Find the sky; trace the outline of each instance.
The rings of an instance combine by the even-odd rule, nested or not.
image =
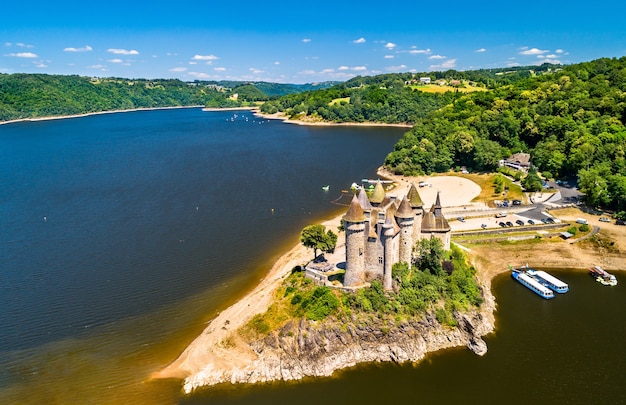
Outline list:
[[[109,0],[105,2],[65,1],[26,1],[12,0],[0,8],[0,73],[27,73],[72,74],[84,76],[156,79],[265,81],[283,83],[312,83],[324,81],[344,81],[353,77],[402,72],[423,72],[539,65],[545,62],[571,64],[606,57],[626,56],[626,2],[611,0],[599,3],[540,1],[535,2],[445,1],[372,1],[348,2],[321,0],[313,2],[291,1],[221,1],[207,0],[195,2]]]

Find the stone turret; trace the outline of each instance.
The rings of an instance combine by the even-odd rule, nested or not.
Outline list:
[[[371,195],[370,196],[369,200],[373,206],[380,206],[381,204],[385,198],[386,194],[381,182],[377,182]]]
[[[415,240],[413,236],[415,217],[409,201],[408,197],[405,197],[400,204],[398,209],[395,214],[396,222],[400,228],[399,249],[399,261],[402,262],[411,263],[412,248]]]
[[[422,216],[424,212],[423,209],[423,202],[416,187],[414,183],[412,183],[406,197],[409,201],[412,210],[415,218],[413,228],[413,242],[419,240],[421,231]]]
[[[344,286],[351,287],[355,287],[363,284],[365,280],[364,262],[365,234],[364,236],[366,217],[356,194],[353,198],[347,211],[343,218],[345,231],[346,266],[344,278]]]
[[[445,249],[450,250],[450,235],[451,229],[447,221],[443,215],[440,200],[440,196],[438,192],[435,203],[432,205],[430,211],[424,215],[424,217],[422,221],[421,230],[422,235],[430,234],[433,237],[439,238],[442,242]]]
[[[394,261],[393,243],[396,227],[392,218],[392,216],[387,216],[386,220],[383,226],[382,235],[382,242],[384,247],[383,272],[383,287],[386,291],[390,291],[392,288],[392,268]]]

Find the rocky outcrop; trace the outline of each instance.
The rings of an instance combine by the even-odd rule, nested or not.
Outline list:
[[[445,327],[438,323],[432,314],[427,314],[423,319],[405,322],[390,326],[374,317],[368,321],[344,323],[330,321],[318,322],[302,320],[289,322],[283,328],[249,344],[256,358],[245,365],[226,368],[209,364],[199,372],[185,379],[184,389],[187,393],[198,387],[226,382],[237,383],[252,383],[276,380],[294,380],[309,376],[328,376],[337,370],[353,366],[359,363],[392,361],[398,363],[419,361],[429,352],[456,346],[466,346],[479,355],[486,354],[487,347],[482,337],[494,329],[494,301],[489,290],[485,289],[485,301],[479,310],[454,314],[458,327]]]

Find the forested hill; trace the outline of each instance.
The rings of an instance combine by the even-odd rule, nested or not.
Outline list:
[[[246,106],[258,101],[264,101],[276,96],[332,86],[335,82],[296,85],[260,82],[185,82],[173,79],[168,80],[162,79],[155,80],[112,78],[94,78],[75,76],[36,74],[0,74],[0,121],[30,118],[79,114],[94,112],[142,108],[201,105],[209,107],[233,107]]]
[[[626,209],[626,56],[619,59],[605,58],[564,67],[552,73],[526,79],[489,91],[466,94],[421,120],[401,139],[386,159],[385,165],[394,172],[407,174],[443,172],[455,167],[465,166],[472,170],[491,171],[497,169],[498,161],[518,152],[530,153],[532,162],[546,178],[579,177],[579,186],[589,205],[608,207],[621,211]]]
[[[412,124],[425,117],[429,112],[439,109],[466,92],[484,91],[531,77],[552,72],[557,66],[545,64],[540,66],[482,70],[463,72],[452,70],[441,72],[417,73],[397,73],[363,77],[356,77],[327,89],[287,95],[263,104],[260,111],[270,114],[283,111],[288,117],[304,120],[339,122],[374,122],[395,124],[399,123]]]

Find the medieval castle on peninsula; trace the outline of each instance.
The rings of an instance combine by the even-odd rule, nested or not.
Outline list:
[[[428,212],[424,211],[422,199],[413,183],[406,196],[402,199],[387,195],[381,183],[377,182],[369,198],[362,187],[353,198],[343,219],[345,234],[345,264],[344,287],[355,288],[366,285],[368,281],[379,279],[387,291],[392,289],[392,266],[400,261],[410,263],[414,244],[423,238],[437,238],[441,240],[445,249],[450,249],[450,239],[451,229],[442,212],[439,194]],[[307,269],[307,275],[319,282],[328,280],[321,273],[312,269]]]
[[[406,196],[401,200],[393,199],[385,193],[383,186],[378,182],[369,198],[363,189],[354,196],[344,217],[346,260],[344,287],[356,287],[364,284],[367,280],[382,279],[384,288],[390,291],[392,284],[391,270],[394,264],[400,262],[411,263],[411,256],[414,244],[421,239],[429,237],[441,239],[446,250],[450,248],[450,238],[451,228],[443,215],[439,195],[428,213],[423,210],[423,202],[414,184],[412,184]]]

